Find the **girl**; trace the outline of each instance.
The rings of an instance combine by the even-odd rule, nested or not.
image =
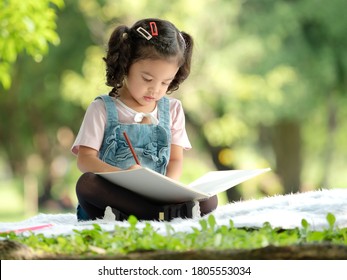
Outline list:
[[[204,201],[190,201],[178,204],[164,205],[146,198],[113,184],[94,173],[115,171],[140,168],[135,162],[123,134],[126,132],[143,167],[150,168],[175,180],[179,180],[182,170],[183,150],[192,148],[186,133],[184,112],[180,101],[164,96],[178,89],[179,85],[189,76],[192,53],[193,39],[189,34],[180,31],[170,22],[158,19],[144,19],[137,22],[130,28],[122,25],[114,30],[109,40],[107,53],[104,59],[106,66],[106,84],[113,88],[109,94],[97,97],[88,108],[78,135],[72,148],[72,152],[77,155],[77,163],[80,170],[84,173],[79,179],[76,186],[76,192],[79,204],[77,208],[77,216],[79,220],[92,220],[103,217],[106,207],[110,206],[117,220],[126,220],[130,214],[141,220],[164,220],[169,221],[176,217],[191,218],[209,213],[217,207],[217,200],[216,196]]]

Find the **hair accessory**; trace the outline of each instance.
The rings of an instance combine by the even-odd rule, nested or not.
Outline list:
[[[186,48],[186,42],[182,34],[182,32],[179,32],[179,35],[184,45],[184,48]]]
[[[153,36],[158,36],[158,30],[155,22],[151,22],[149,23],[151,30],[152,37]]]
[[[138,27],[136,30],[138,33],[142,35],[145,39],[150,40],[152,37],[152,35],[142,27]]]
[[[184,43],[185,41],[185,40],[181,32],[178,32],[180,37],[181,38]]]

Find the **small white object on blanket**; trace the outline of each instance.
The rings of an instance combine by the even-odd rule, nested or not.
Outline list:
[[[192,209],[192,217],[195,218],[200,218],[201,216],[200,205],[198,201],[196,200],[194,200],[195,205],[194,206]]]
[[[112,211],[112,208],[109,206],[107,206],[105,210],[104,216],[103,220],[106,221],[114,221],[116,220],[116,216],[115,215]]]
[[[306,219],[312,230],[323,230],[329,228],[329,224],[326,219],[327,214],[331,213],[335,216],[336,220],[335,226],[341,228],[347,227],[347,189],[326,189],[309,192],[274,196],[259,199],[253,199],[231,203],[219,206],[215,211],[211,213],[215,218],[218,226],[229,225],[229,221],[232,220],[235,227],[248,227],[257,228],[262,227],[265,222],[269,222],[274,227],[280,227],[284,229],[300,228],[302,219]],[[111,208],[106,210],[104,219],[94,221],[78,222],[75,213],[63,214],[41,214],[20,222],[16,222],[0,223],[0,231],[5,231],[36,226],[47,224],[51,224],[54,226],[32,231],[36,234],[42,233],[46,236],[67,235],[74,234],[74,230],[92,229],[94,224],[99,224],[102,229],[112,231],[116,225],[126,227],[130,224],[126,221],[115,221]],[[139,221],[137,225],[139,229],[144,228],[148,222],[159,234],[167,235],[167,227],[168,222],[176,232],[193,232],[193,227],[200,228],[199,220],[208,218],[208,215],[201,218],[185,219],[176,218],[170,222],[148,221]],[[28,231],[22,234],[29,234]]]

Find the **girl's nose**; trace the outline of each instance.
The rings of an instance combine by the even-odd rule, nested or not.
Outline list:
[[[158,83],[154,84],[149,88],[149,91],[152,96],[160,92],[160,84]]]

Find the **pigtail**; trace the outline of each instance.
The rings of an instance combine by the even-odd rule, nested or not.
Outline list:
[[[168,92],[172,92],[178,89],[180,84],[188,77],[190,73],[192,56],[194,43],[193,39],[189,34],[184,32],[180,32],[179,35],[180,39],[184,41],[184,52],[182,65],[180,67],[174,79],[171,83],[168,89]]]
[[[129,28],[123,25],[116,28],[111,35],[108,43],[108,47],[106,55],[103,59],[106,64],[106,85],[107,85],[113,88],[108,95],[112,96],[118,96],[118,89],[122,87],[123,81],[127,73],[130,57],[130,43]]]

